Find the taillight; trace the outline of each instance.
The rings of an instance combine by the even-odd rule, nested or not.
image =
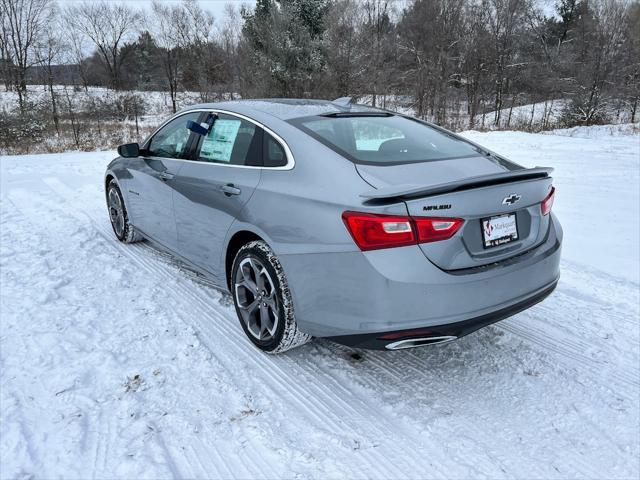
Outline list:
[[[541,212],[543,216],[548,215],[550,212],[552,208],[554,201],[555,191],[555,187],[552,186],[550,192],[546,198],[542,201],[541,206]]]
[[[344,222],[358,247],[363,251],[411,245],[442,240],[452,237],[463,223],[463,219],[449,218],[436,218],[400,216],[354,212],[343,212],[342,218]]]
[[[418,243],[425,243],[443,240],[451,238],[459,229],[463,223],[463,219],[453,218],[435,218],[419,217],[414,219],[418,234]]]
[[[416,243],[414,231],[409,217],[371,214],[355,212],[344,212],[342,217],[355,242],[362,251],[369,250],[386,248],[404,246]]]

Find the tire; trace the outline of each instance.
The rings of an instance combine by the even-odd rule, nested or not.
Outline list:
[[[106,197],[109,216],[113,231],[120,242],[127,243],[133,243],[141,240],[144,238],[134,230],[136,229],[130,224],[123,197],[119,187],[115,180],[111,180],[108,185]]]
[[[247,337],[260,349],[271,354],[280,353],[307,343],[312,337],[300,331],[295,320],[292,298],[282,266],[270,247],[264,241],[253,241],[240,248],[233,262],[230,284],[235,307],[240,323]]]

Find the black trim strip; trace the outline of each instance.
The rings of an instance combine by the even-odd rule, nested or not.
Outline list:
[[[321,114],[318,115],[324,117],[339,118],[343,118],[366,117],[386,117],[395,116],[390,112],[382,112],[384,111],[376,112],[377,111],[369,112],[358,112],[356,111],[352,112],[333,112]]]

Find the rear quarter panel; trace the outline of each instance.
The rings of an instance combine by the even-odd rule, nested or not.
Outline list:
[[[291,150],[295,160],[295,167],[290,170],[264,169],[258,187],[230,232],[229,237],[239,230],[256,227],[256,233],[261,232],[277,255],[359,251],[342,221],[342,212],[352,209],[393,214],[406,214],[406,207],[401,203],[380,207],[367,206],[360,194],[371,188],[358,174],[353,164],[322,144],[286,123],[291,130],[283,133],[284,128],[276,132],[284,138]]]

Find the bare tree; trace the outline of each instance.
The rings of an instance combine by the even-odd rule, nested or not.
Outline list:
[[[422,117],[428,114],[438,123],[444,123],[449,105],[453,99],[451,88],[460,82],[459,66],[462,52],[464,0],[418,0],[405,13],[399,27],[399,31],[401,50],[408,62],[409,81],[415,85],[414,90],[416,97],[418,115]]]
[[[203,47],[210,42],[214,23],[213,16],[201,8],[195,0],[183,0],[182,4],[174,5],[154,1],[152,5],[152,13],[149,23],[149,27],[161,52],[161,61],[169,90],[173,111],[177,111],[177,93],[185,65],[193,58],[193,52],[197,52],[196,62],[206,65],[208,56],[207,49]]]
[[[624,61],[624,66],[621,72],[624,86],[625,100],[630,113],[630,121],[635,122],[637,118],[638,107],[640,102],[640,3],[638,2],[629,6],[629,16],[627,28],[627,44],[625,50],[626,58]]]
[[[584,2],[580,4],[581,11],[571,38],[571,45],[560,67],[571,102],[565,112],[565,119],[568,123],[591,124],[607,121],[613,105],[612,97],[619,97],[623,88],[626,69],[627,52],[632,46],[632,38],[628,38],[633,34],[628,27],[630,19],[630,11],[628,2],[614,0],[602,0],[588,3]]]
[[[183,0],[183,6],[186,17],[180,29],[181,34],[183,38],[183,45],[203,45],[209,43],[213,38],[213,30],[215,19],[212,13],[202,8],[197,0]]]
[[[62,60],[62,55],[66,47],[62,39],[62,27],[57,16],[44,26],[44,29],[39,41],[35,46],[35,55],[37,62],[44,70],[46,81],[50,96],[52,117],[57,135],[60,135],[58,104],[54,87],[54,65]]]
[[[88,44],[90,41],[76,26],[76,22],[73,16],[61,15],[61,27],[63,34],[66,47],[63,53],[65,55],[64,62],[76,66],[80,80],[85,91],[88,91],[88,66],[86,61],[89,48]]]
[[[216,83],[225,76],[231,66],[226,64],[220,46],[215,42],[214,17],[209,11],[202,8],[197,0],[183,0],[183,6],[186,14],[184,23],[181,29],[183,37],[182,45],[186,53],[188,77],[185,82],[194,89],[199,90],[201,101],[206,102],[211,100],[210,96],[216,88]]]
[[[504,99],[504,94],[508,88],[510,76],[514,66],[512,62],[519,32],[524,23],[525,0],[483,0],[483,5],[488,13],[489,29],[492,38],[493,48],[493,73],[495,81],[494,114],[494,125],[499,126]]]
[[[161,52],[161,61],[169,90],[172,106],[172,111],[175,113],[177,109],[176,99],[181,70],[184,61],[184,57],[181,47],[183,44],[182,29],[181,25],[185,19],[183,7],[179,5],[172,5],[164,4],[158,1],[154,1],[152,5],[152,10],[151,21],[149,27],[154,36],[155,41]]]
[[[345,96],[360,92],[360,82],[364,66],[364,48],[359,36],[364,23],[364,15],[362,4],[357,0],[338,0],[333,5],[331,9],[327,14],[327,60],[328,74],[332,79],[328,84],[331,96],[336,97]]]
[[[229,83],[231,100],[238,88],[237,79],[239,74],[236,60],[238,53],[238,46],[241,33],[241,20],[240,13],[233,5],[228,3],[225,7],[224,21],[217,31],[217,39],[224,52],[226,65],[230,67],[231,78]]]
[[[367,69],[367,73],[370,78],[373,107],[382,102],[378,102],[378,97],[381,93],[386,95],[389,76],[390,64],[392,57],[390,48],[393,44],[393,30],[394,26],[391,20],[392,4],[389,0],[365,0],[363,6],[365,18],[363,28],[363,39],[365,46]]]
[[[1,76],[5,87],[5,91],[9,91],[12,87],[12,63],[9,48],[9,34],[8,17],[3,14],[0,17],[0,78]]]
[[[142,15],[125,4],[111,4],[103,0],[95,3],[87,2],[77,6],[68,7],[65,13],[67,17],[73,18],[77,29],[89,38],[96,48],[109,74],[113,88],[120,89],[122,80],[121,69],[124,58],[121,51],[121,46],[137,29]]]
[[[476,127],[476,118],[488,88],[489,78],[489,54],[491,42],[486,11],[481,5],[473,4],[466,7],[465,17],[461,39],[461,56],[459,64],[461,77],[460,82],[464,89],[466,100],[468,120],[468,127],[472,129]]]
[[[3,48],[7,55],[12,68],[14,85],[18,94],[20,111],[24,111],[27,94],[27,70],[36,63],[34,48],[44,30],[45,25],[51,21],[52,9],[51,0],[0,0],[0,12],[2,19],[3,30],[6,34],[3,41]]]

